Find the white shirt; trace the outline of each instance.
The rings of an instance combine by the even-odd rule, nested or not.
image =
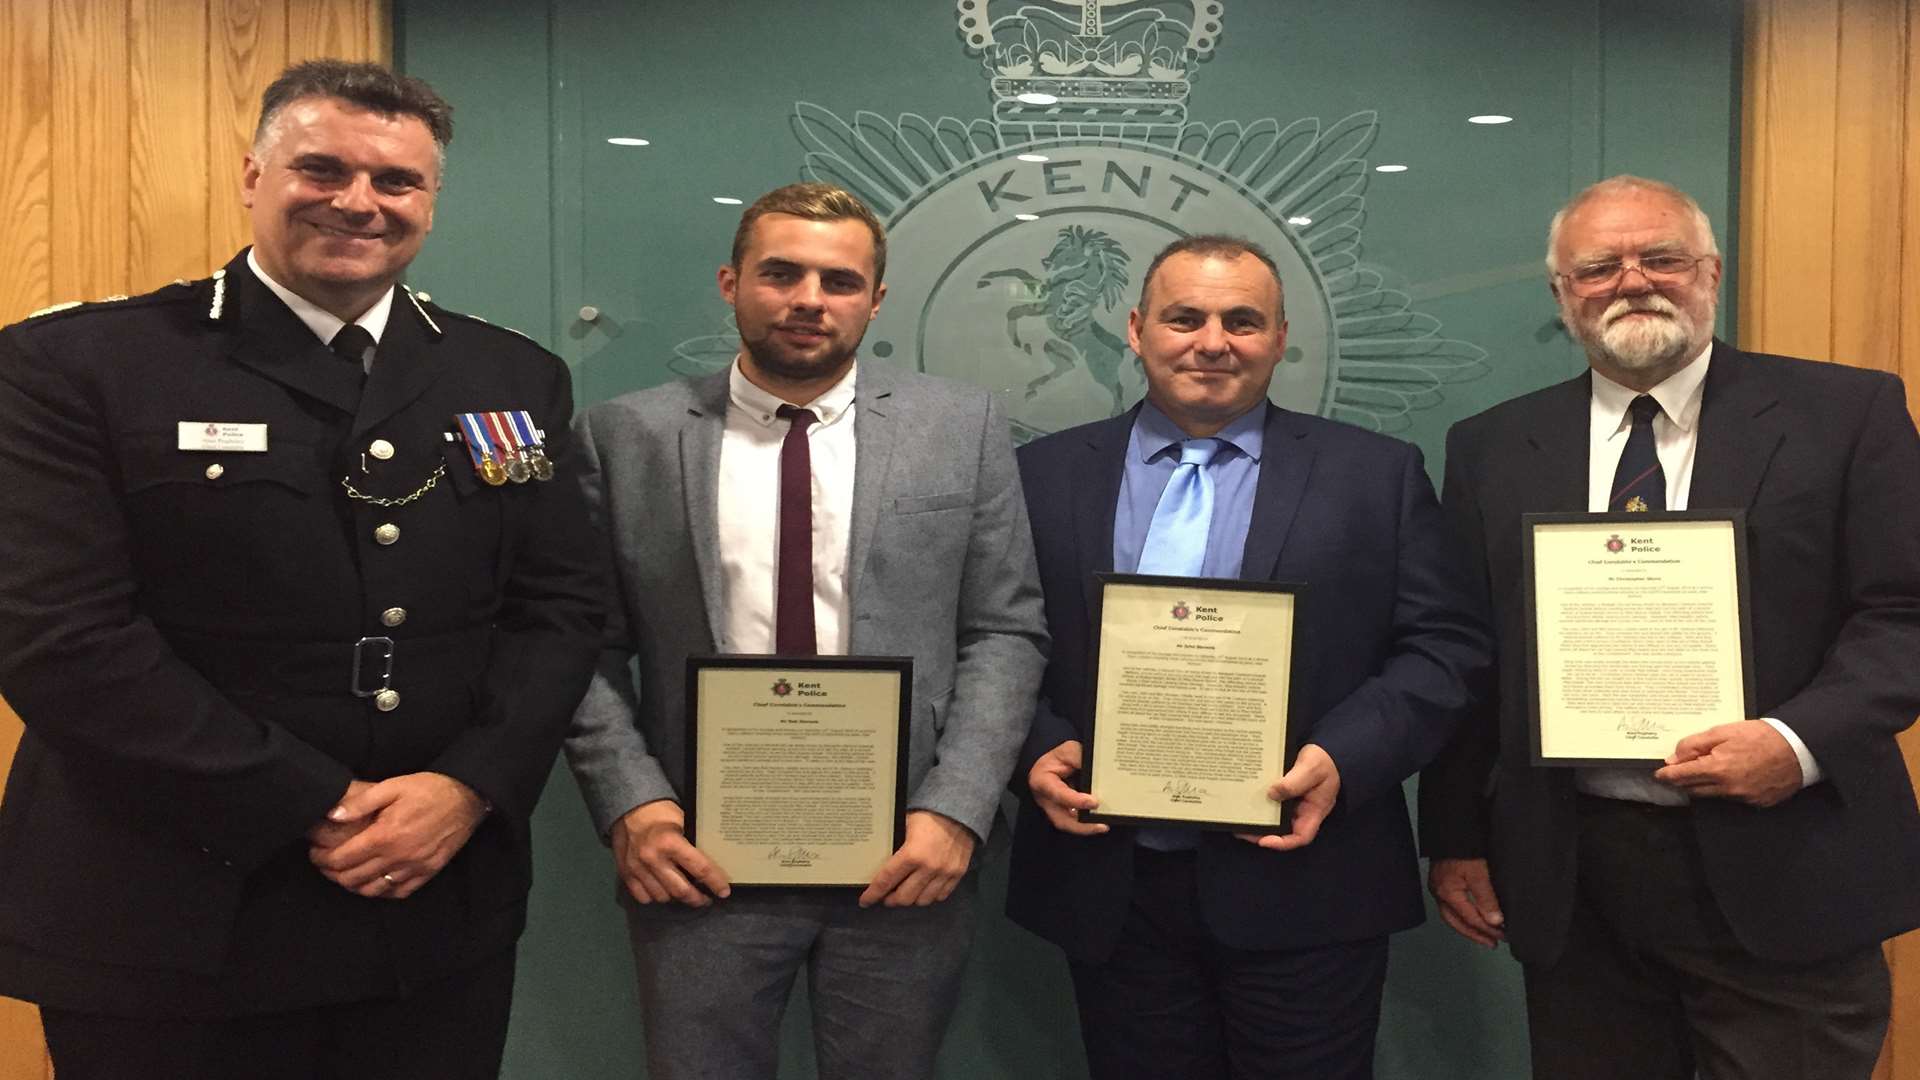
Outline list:
[[[1662,409],[1652,420],[1655,451],[1666,480],[1666,505],[1669,510],[1688,509],[1705,380],[1712,347],[1710,342],[1691,362],[1648,391]],[[1633,426],[1627,408],[1640,393],[1593,371],[1591,382],[1588,511],[1606,512],[1616,470]],[[1576,788],[1591,794],[1663,805],[1685,805],[1689,797],[1676,788],[1652,779],[1646,768],[1580,768],[1576,775]],[[1761,718],[1781,733],[1798,757],[1804,785],[1818,782],[1824,774],[1803,741],[1787,726],[1774,718]]]
[[[286,304],[301,321],[311,329],[323,344],[329,344],[346,322],[288,289],[268,275],[257,261],[254,250],[250,248],[247,254],[248,266],[258,279]],[[382,296],[354,322],[368,331],[377,345],[388,322],[395,291],[391,285]],[[374,358],[371,354],[362,362],[369,371]]]
[[[729,400],[720,454],[717,506],[724,611],[720,648],[727,653],[773,653],[778,540],[780,451],[791,424],[775,414],[784,401],[748,381],[735,358],[729,377]],[[812,548],[815,627],[818,650],[823,655],[847,654],[851,627],[847,577],[856,447],[853,427],[857,361],[840,381],[804,406],[819,418],[807,431],[812,483]]]

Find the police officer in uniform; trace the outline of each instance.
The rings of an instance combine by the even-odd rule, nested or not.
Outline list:
[[[257,243],[207,280],[29,318],[0,334],[0,689],[27,726],[0,810],[0,993],[39,1002],[60,1080],[96,1077],[471,1077],[497,1074],[530,875],[528,820],[598,650],[600,583],[578,487],[546,479],[568,470],[571,390],[564,363],[518,335],[436,307],[397,283],[431,226],[451,110],[428,86],[374,65],[317,60],[291,68],[268,90],[242,184]]]

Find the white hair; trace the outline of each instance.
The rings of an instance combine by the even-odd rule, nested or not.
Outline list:
[[[1596,182],[1574,195],[1553,217],[1550,225],[1545,260],[1545,264],[1550,276],[1559,274],[1557,247],[1564,220],[1575,210],[1594,198],[1633,192],[1646,192],[1666,197],[1677,203],[1691,219],[1701,240],[1703,249],[1698,254],[1718,257],[1720,253],[1715,240],[1710,220],[1696,201],[1684,191],[1666,182],[1625,174],[1621,174]]]

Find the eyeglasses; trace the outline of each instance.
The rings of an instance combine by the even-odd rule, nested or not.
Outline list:
[[[1689,285],[1697,276],[1699,264],[1712,256],[1677,253],[1661,253],[1642,256],[1632,261],[1615,260],[1579,265],[1560,275],[1574,294],[1584,298],[1592,298],[1608,295],[1617,289],[1628,270],[1638,270],[1649,285],[1656,287]]]

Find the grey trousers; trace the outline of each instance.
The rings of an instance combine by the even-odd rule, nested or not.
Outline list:
[[[1581,799],[1579,894],[1565,952],[1552,966],[1524,968],[1535,1076],[1555,1080],[1790,1080],[1868,1080],[1889,1022],[1891,987],[1886,963],[1877,945],[1815,965],[1789,965],[1754,956],[1735,941],[1705,880],[1688,810],[1655,808],[1587,796]]]
[[[935,1057],[957,998],[973,927],[977,875],[969,873],[945,902],[923,908],[858,908],[851,893],[741,891],[702,910],[674,904],[625,905],[637,974],[650,1080],[774,1080],[781,1020],[795,979],[803,967],[807,974],[817,1063],[820,1080],[905,1080],[932,1076]]]

